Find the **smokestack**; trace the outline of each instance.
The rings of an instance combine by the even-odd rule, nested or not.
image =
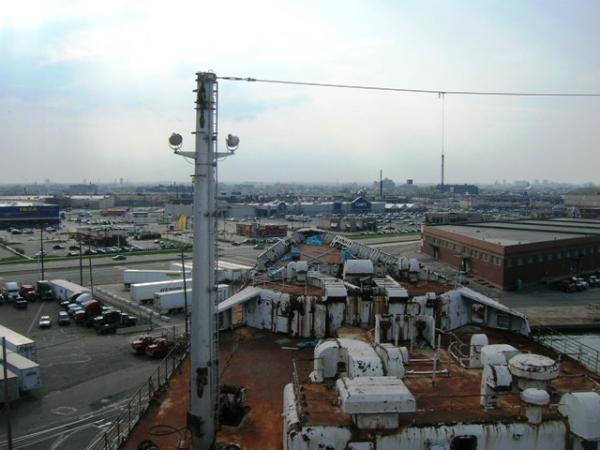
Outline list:
[[[383,182],[382,175],[382,171],[380,168],[380,182],[379,191],[380,199],[383,199]]]

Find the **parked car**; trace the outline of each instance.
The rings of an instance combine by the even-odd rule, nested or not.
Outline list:
[[[61,300],[59,304],[61,308],[65,309],[66,310],[68,306],[72,303],[70,300]]]
[[[103,324],[101,327],[97,328],[97,333],[101,335],[110,334],[115,334],[116,332],[116,326],[112,324]]]
[[[54,250],[58,250],[65,249],[65,246],[64,246],[60,244],[56,244],[52,247]]]
[[[47,328],[51,327],[52,321],[50,317],[50,316],[45,315],[40,317],[39,322],[38,324],[39,328]]]
[[[72,316],[74,316],[77,311],[83,310],[79,304],[75,303],[72,303],[67,306],[67,313]]]
[[[72,251],[68,252],[67,256],[78,256],[81,254],[77,251]]]
[[[69,245],[69,250],[74,250],[72,251],[78,250],[76,251],[80,250],[80,247],[77,245],[71,245],[70,247]]]
[[[114,260],[117,261],[126,260],[127,258],[126,256],[122,255],[118,254],[120,255],[117,255],[111,258]]]
[[[69,325],[71,321],[69,315],[64,311],[59,311],[57,321],[60,326],[67,325]]]
[[[14,299],[14,304],[15,308],[20,309],[27,309],[28,305],[28,303],[23,297],[19,296]]]

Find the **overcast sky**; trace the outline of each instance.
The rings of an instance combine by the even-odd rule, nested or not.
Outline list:
[[[0,13],[0,182],[30,182],[48,179],[58,182],[111,181],[121,178],[132,181],[188,181],[193,167],[169,151],[166,140],[172,131],[179,131],[191,150],[194,121],[194,72],[212,70],[218,75],[446,90],[565,92],[600,92],[600,1],[351,1],[191,1],[87,0],[83,1],[23,0],[3,3]],[[381,168],[386,176],[398,182],[413,177],[417,183],[439,181],[442,103],[438,96],[270,85],[220,81],[220,134],[237,133],[242,141],[236,156],[220,164],[219,177],[225,181],[364,181],[377,179]],[[600,98],[446,97],[446,182],[487,182],[496,180],[535,179],[600,183]]]

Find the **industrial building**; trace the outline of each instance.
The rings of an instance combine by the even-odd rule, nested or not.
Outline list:
[[[13,202],[0,203],[0,228],[19,227],[29,227],[43,225],[59,224],[60,219],[58,206],[44,203],[20,202],[15,201]]]
[[[236,234],[243,236],[254,238],[287,237],[287,225],[270,224],[248,223],[238,223],[236,226]]]
[[[455,268],[465,274],[486,280],[492,284],[507,289],[518,288],[523,285],[554,281],[577,274],[583,274],[600,270],[600,221],[584,219],[570,219],[564,218],[549,220],[526,220],[511,222],[491,222],[456,225],[424,226],[421,251]]]
[[[373,217],[351,216],[329,216],[320,219],[318,225],[320,229],[335,231],[349,232],[366,231],[377,231],[377,219]]]

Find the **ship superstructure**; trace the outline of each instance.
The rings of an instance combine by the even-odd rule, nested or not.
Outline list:
[[[600,441],[600,402],[597,358],[594,372],[577,362],[577,355],[552,349],[531,338],[528,317],[468,287],[448,283],[413,259],[393,256],[336,234],[310,228],[298,230],[261,253],[250,281],[237,293],[217,304],[211,267],[215,267],[211,184],[207,208],[196,198],[195,223],[203,231],[194,238],[194,283],[203,274],[203,283],[193,285],[191,354],[180,373],[176,372],[159,406],[148,410],[123,448],[133,449],[160,424],[176,431],[190,429],[193,449],[212,447],[216,433],[217,444],[229,449],[339,450],[488,450],[493,449],[596,450]],[[206,136],[196,144],[196,172],[214,166],[216,134],[216,76],[202,72],[198,77],[197,126]],[[191,448],[187,433],[152,433],[158,448]],[[175,134],[170,141],[178,154],[182,138]],[[237,138],[229,136],[232,149],[238,144]],[[208,248],[204,260],[198,254]],[[122,437],[117,420],[117,437]],[[208,163],[200,159],[206,152]]]

